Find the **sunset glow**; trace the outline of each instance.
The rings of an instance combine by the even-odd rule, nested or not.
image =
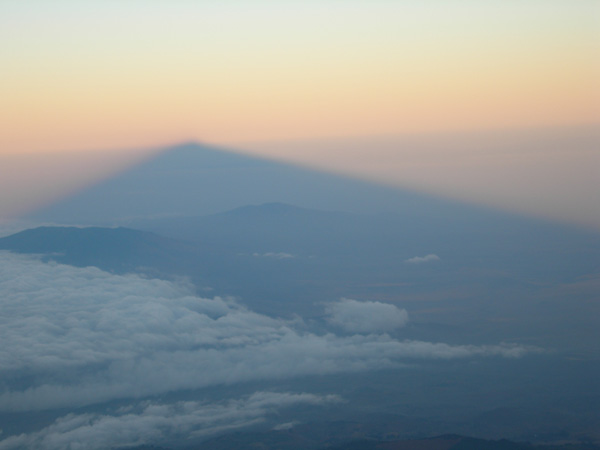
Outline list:
[[[598,5],[593,1],[457,2],[335,2],[81,2],[60,1],[54,2],[3,2],[0,47],[3,56],[0,148],[3,152],[113,148],[195,139],[228,144],[252,141],[485,129],[590,123],[598,122]]]
[[[287,144],[296,141],[374,137],[476,133],[484,131],[593,127],[600,123],[600,66],[599,3],[593,0],[569,1],[373,1],[255,1],[195,2],[127,1],[80,2],[62,0],[54,1],[5,1],[0,6],[0,53],[2,57],[0,92],[0,155],[18,156],[70,152],[90,167],[88,183],[100,176],[92,151],[160,148],[183,141],[200,141],[356,175],[396,185],[445,194],[478,188],[453,186],[456,174],[449,174],[445,182],[423,185],[423,177],[415,181],[399,167],[387,167],[384,175],[365,168],[381,164],[372,148],[361,149],[362,157],[371,159],[362,172],[323,153],[326,145],[309,149]],[[34,181],[35,167],[21,163],[20,177],[4,175],[2,208],[9,216],[47,201],[48,192],[65,192],[57,186],[81,186],[80,177],[71,177],[59,158],[47,166],[49,172]],[[397,162],[410,149],[395,148]],[[32,204],[28,192],[44,192]],[[2,170],[7,173],[15,163],[8,159]]]

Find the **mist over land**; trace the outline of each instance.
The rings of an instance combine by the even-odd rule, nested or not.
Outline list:
[[[0,238],[2,322],[0,417],[3,431],[0,448],[114,448],[147,444],[169,448],[246,448],[254,442],[269,448],[322,448],[356,439],[379,441],[426,438],[449,433],[543,443],[598,442],[600,425],[598,310],[600,236],[597,232],[452,201],[194,144],[172,148],[29,216],[31,222],[54,223]]]
[[[195,1],[1,0],[0,15],[0,450],[193,450],[598,450],[600,446],[600,112],[598,0],[449,1],[445,0]]]

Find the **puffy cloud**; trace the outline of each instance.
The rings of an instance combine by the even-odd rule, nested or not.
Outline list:
[[[441,259],[440,257],[434,254],[428,254],[428,255],[421,257],[418,256],[405,260],[406,263],[413,264],[420,264],[430,262],[440,261]]]
[[[32,257],[0,252],[0,380],[0,411],[22,411],[89,405],[120,398],[137,398],[184,389],[191,389],[256,380],[269,380],[307,375],[369,370],[400,366],[405,359],[420,358],[441,359],[496,355],[517,358],[530,350],[516,345],[472,346],[397,340],[385,334],[352,335],[320,334],[308,331],[301,321],[287,321],[255,313],[230,300],[217,297],[209,299],[196,296],[189,285],[133,275],[121,276],[107,273],[93,267],[79,268],[53,263],[44,263]],[[353,311],[366,307],[372,314],[369,331],[382,330],[401,323],[405,315],[400,310],[393,312],[394,319],[387,323],[381,316],[392,306],[370,302],[358,306],[350,301],[338,303],[331,316],[350,330]]]
[[[42,450],[59,450],[70,448],[85,450],[102,449],[151,443],[156,444],[172,436],[183,437],[204,437],[249,426],[264,421],[272,412],[276,412],[280,409],[300,404],[321,405],[341,402],[340,397],[332,395],[321,396],[305,393],[297,394],[291,393],[258,392],[246,398],[217,403],[207,403],[191,401],[168,404],[145,402],[115,411],[111,414],[69,414],[58,419],[51,425],[34,433],[12,436],[0,441],[0,449],[4,450],[28,448],[34,448]]]
[[[391,304],[370,301],[362,302],[350,299],[342,299],[338,302],[329,304],[326,308],[328,322],[348,332],[363,333],[378,333],[389,332],[404,326],[408,321],[408,314],[406,310],[398,308]]]

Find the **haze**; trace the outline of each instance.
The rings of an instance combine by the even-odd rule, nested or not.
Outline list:
[[[598,208],[592,197],[596,190],[598,134],[599,110],[598,3],[593,1],[452,2],[292,2],[79,2],[63,0],[52,2],[1,2],[0,51],[3,55],[0,122],[0,155],[4,157],[0,217],[12,217],[106,176],[90,152],[120,151],[129,162],[125,150],[155,148],[189,140],[209,142],[231,148],[406,187],[589,226],[599,227]],[[44,163],[44,176],[36,167],[41,158],[5,156],[71,151],[74,163]],[[503,158],[487,155],[509,147],[520,156]],[[513,138],[530,129],[524,141]],[[561,143],[548,142],[548,131]],[[487,138],[480,133],[498,129]]]
[[[600,3],[593,0],[439,0],[307,1],[9,0],[0,2],[0,436],[0,449],[175,450],[257,448],[268,450],[342,450],[370,448],[600,450],[600,201]]]

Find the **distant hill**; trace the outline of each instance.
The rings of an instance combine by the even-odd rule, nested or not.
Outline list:
[[[330,253],[332,245],[338,247],[336,251],[348,251],[356,253],[356,249],[348,245],[350,238],[356,246],[362,243],[354,238],[364,235],[368,229],[372,229],[375,222],[371,215],[319,210],[304,208],[278,202],[244,206],[226,212],[205,216],[168,218],[154,220],[136,221],[132,224],[137,228],[146,229],[169,237],[217,245],[223,248],[230,248],[238,252],[262,253],[271,252],[300,252],[305,256],[311,252],[316,252],[320,254]]]
[[[453,269],[460,267],[475,267],[493,270],[518,271],[522,274],[549,277],[553,280],[600,270],[600,233],[588,232],[539,220],[483,211],[462,215],[460,208],[453,214],[442,211],[418,214],[401,211],[394,213],[365,214],[305,208],[279,202],[249,205],[213,215],[169,218],[133,221],[132,226],[177,239],[189,240],[239,253],[287,253],[305,257],[317,257],[321,260],[331,258],[339,264],[356,267],[376,264],[379,271],[391,269],[397,273],[409,271],[413,277],[416,265],[406,264],[412,258],[433,254],[451,263]],[[436,265],[418,265],[420,273]]]
[[[125,228],[77,227],[40,227],[23,231],[0,239],[0,249],[29,254],[40,254],[55,261],[80,267],[91,266],[118,273],[151,271],[155,273],[160,270],[169,273],[175,273],[182,269],[182,256],[192,252],[192,246],[148,232]]]

